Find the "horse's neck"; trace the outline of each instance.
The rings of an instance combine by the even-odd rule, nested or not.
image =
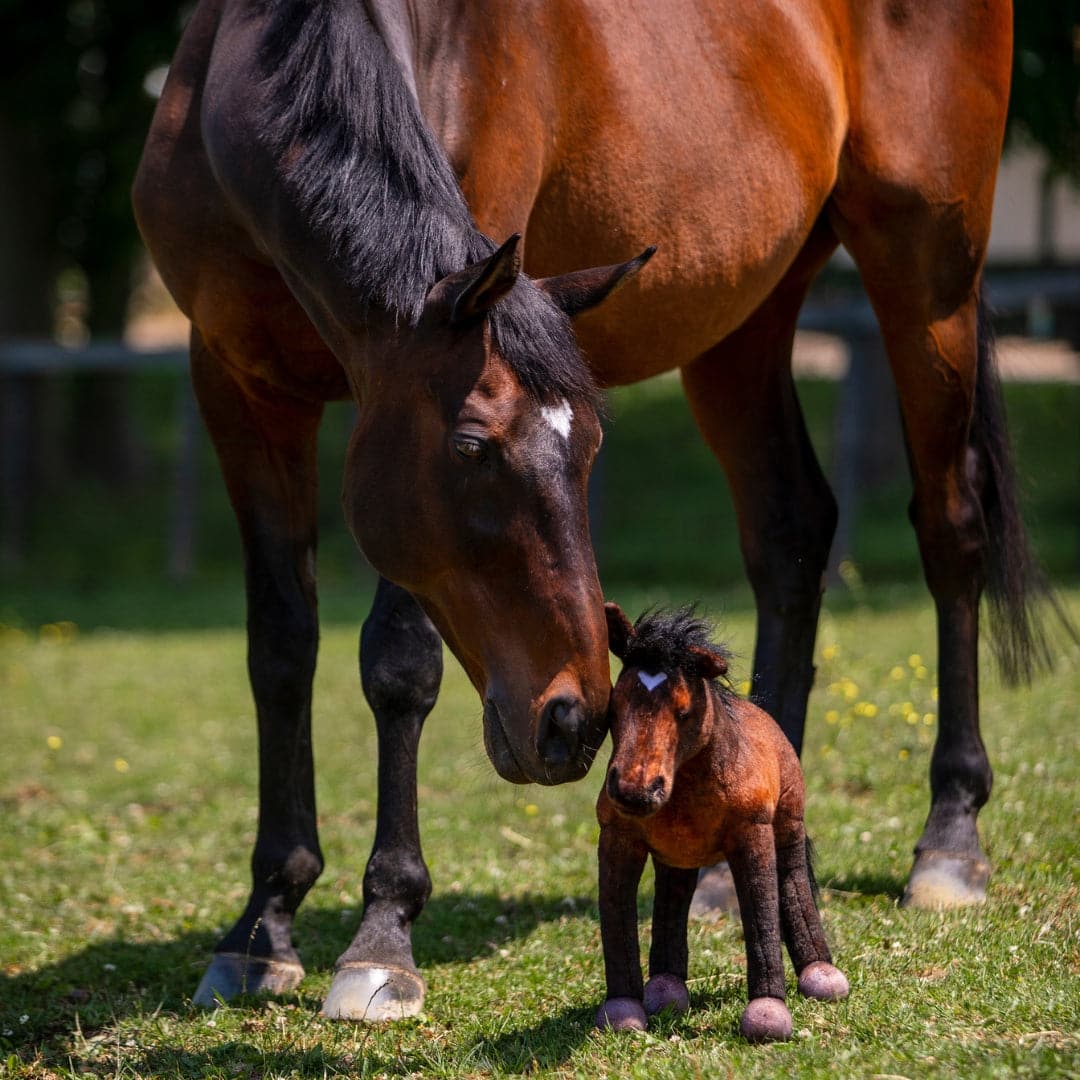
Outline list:
[[[260,103],[247,112],[270,156],[277,179],[271,207],[251,207],[273,256],[318,293],[318,300],[330,318],[367,321],[379,309],[406,323],[415,323],[433,282],[491,253],[492,245],[476,229],[450,165],[419,111],[408,58],[412,55],[405,9],[385,2],[300,4],[290,0],[272,0],[266,15],[254,75]]]

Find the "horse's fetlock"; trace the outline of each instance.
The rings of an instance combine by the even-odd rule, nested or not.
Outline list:
[[[397,904],[404,903],[414,917],[429,899],[432,886],[430,875],[422,857],[417,854],[399,851],[374,852],[367,866],[363,882],[363,893],[366,906],[383,901]]]

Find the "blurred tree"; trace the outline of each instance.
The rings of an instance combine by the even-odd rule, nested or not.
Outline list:
[[[130,210],[129,189],[155,101],[144,85],[151,71],[168,63],[190,3],[134,0],[62,0],[29,7],[24,0],[0,0],[0,227],[7,243],[0,246],[0,289],[6,292],[6,302],[0,302],[0,335],[48,336],[53,330],[52,312],[60,272],[84,283],[86,329],[93,335],[116,337],[123,333],[133,273],[141,248]],[[124,377],[74,379],[72,401],[71,463],[121,483],[133,472],[132,438],[126,418]]]
[[[1080,0],[1018,0],[1015,4],[1013,78],[1008,131],[1009,140],[1023,139],[1033,143],[1046,153],[1051,174],[1066,177],[1080,186]]]

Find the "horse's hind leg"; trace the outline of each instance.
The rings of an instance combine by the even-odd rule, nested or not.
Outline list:
[[[942,907],[984,900],[990,870],[979,840],[976,816],[989,797],[993,776],[979,729],[978,678],[979,603],[994,553],[985,513],[988,483],[1009,486],[1012,480],[984,450],[976,404],[979,380],[992,378],[979,362],[977,315],[978,240],[969,235],[968,217],[939,206],[919,205],[880,210],[845,239],[859,266],[868,293],[876,309],[899,394],[913,478],[911,511],[927,583],[936,607],[939,681],[938,730],[930,768],[931,806],[903,903],[921,907]]]
[[[311,690],[318,639],[315,579],[316,515],[316,435],[322,407],[283,399],[272,403],[249,399],[193,330],[191,352],[193,380],[203,416],[215,444],[244,545],[248,616],[249,674],[257,711],[259,758],[259,816],[252,864],[253,887],[244,913],[217,946],[214,958],[192,1000],[206,1007],[244,992],[285,992],[299,983],[304,973],[291,939],[293,914],[323,868],[317,836],[310,727]]]
[[[735,333],[681,371],[684,388],[699,429],[720,463],[729,482],[737,516],[741,549],[757,606],[757,633],[752,678],[752,698],[774,717],[797,752],[801,751],[808,696],[814,680],[813,652],[826,565],[837,518],[836,504],[809,439],[791,375],[791,355],[798,313],[813,275],[836,244],[831,231],[819,221],[794,265],[772,295]]]
[[[801,750],[808,698],[814,679],[813,654],[826,565],[836,523],[836,504],[809,440],[791,374],[791,353],[798,312],[813,274],[836,243],[828,229],[819,225],[782,284],[735,333],[682,371],[684,387],[698,427],[724,469],[737,513],[741,548],[757,606],[757,633],[752,676],[752,698],[773,715],[796,750]],[[704,872],[692,910],[698,916],[725,906],[727,870],[722,864]]]
[[[417,754],[423,723],[436,702],[442,675],[442,644],[438,633],[411,594],[381,578],[372,609],[362,631],[360,663],[364,691],[375,717],[378,740],[378,795],[376,833],[363,884],[365,906],[360,929],[337,963],[336,973],[322,1010],[324,1016],[372,1021],[396,1019],[417,1014],[423,1006],[425,987],[414,962],[411,944],[411,927],[430,895],[431,880],[421,852],[417,805]]]

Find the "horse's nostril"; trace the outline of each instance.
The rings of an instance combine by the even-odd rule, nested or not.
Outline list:
[[[560,765],[577,758],[580,752],[585,721],[584,710],[578,700],[567,698],[557,698],[548,702],[543,712],[538,747],[541,756],[549,765]]]
[[[663,777],[656,777],[650,784],[648,790],[649,795],[658,802],[662,801],[665,794],[666,784]]]

